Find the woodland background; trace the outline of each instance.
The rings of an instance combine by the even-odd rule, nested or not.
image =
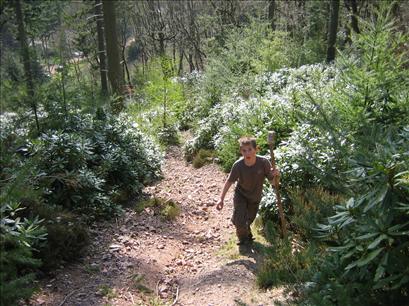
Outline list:
[[[121,214],[122,207],[137,206],[144,186],[160,179],[162,159],[168,145],[182,145],[187,159],[197,168],[208,162],[217,162],[227,172],[238,156],[237,139],[243,135],[256,135],[262,154],[268,155],[266,136],[269,130],[277,131],[277,162],[282,172],[281,187],[291,236],[296,238],[302,247],[294,253],[290,244],[279,237],[278,217],[274,194],[266,187],[260,217],[265,238],[274,246],[258,275],[258,286],[267,287],[285,284],[298,292],[297,305],[403,305],[409,301],[409,118],[408,32],[409,6],[407,1],[332,0],[258,1],[45,1],[1,0],[0,5],[1,75],[1,157],[0,161],[1,219],[1,305],[12,305],[30,297],[34,289],[32,281],[64,263],[76,260],[88,243],[88,225]],[[192,137],[186,141],[180,131],[189,131]]]

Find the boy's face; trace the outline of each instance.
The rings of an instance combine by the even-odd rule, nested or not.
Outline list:
[[[256,149],[251,145],[244,145],[240,147],[240,152],[244,158],[244,159],[248,160],[252,160],[256,155]]]

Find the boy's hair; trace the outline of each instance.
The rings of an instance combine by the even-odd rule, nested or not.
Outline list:
[[[241,149],[241,147],[246,145],[250,145],[255,149],[257,148],[256,139],[256,138],[249,136],[243,136],[238,140],[240,147]]]

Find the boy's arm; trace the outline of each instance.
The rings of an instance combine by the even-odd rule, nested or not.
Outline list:
[[[227,192],[233,183],[232,181],[226,180],[226,181],[223,188],[222,192],[220,196],[220,199],[217,204],[216,208],[219,210],[221,210],[223,208],[224,204],[224,199]]]

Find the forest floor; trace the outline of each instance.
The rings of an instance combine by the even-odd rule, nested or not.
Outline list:
[[[233,225],[230,220],[232,213],[232,191],[228,193],[223,211],[217,211],[215,205],[226,177],[216,164],[208,164],[198,170],[186,163],[179,147],[172,147],[167,152],[163,169],[164,178],[155,185],[145,188],[145,192],[149,197],[177,203],[180,208],[180,215],[172,221],[164,219],[154,207],[147,207],[140,213],[128,207],[121,217],[113,221],[95,224],[91,231],[91,244],[81,262],[63,266],[50,277],[40,282],[40,291],[35,294],[30,301],[31,305],[211,305],[273,305],[277,302],[285,303],[284,288],[274,288],[270,290],[259,290],[256,284],[256,272],[263,260],[263,249],[267,244],[260,235],[256,235],[256,241],[250,249],[240,250],[236,244]]]

